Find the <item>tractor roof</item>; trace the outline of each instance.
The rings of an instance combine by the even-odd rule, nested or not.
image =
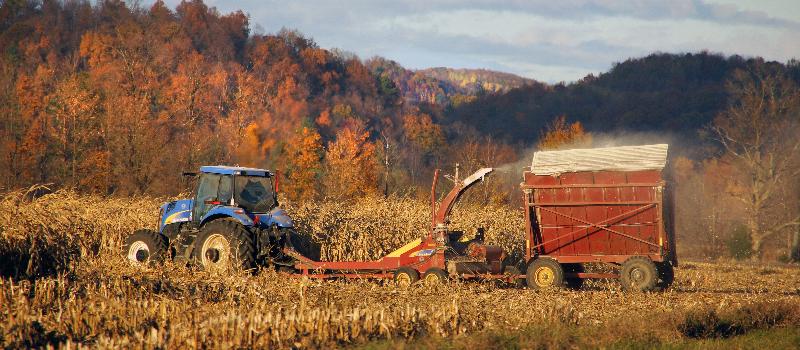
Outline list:
[[[209,173],[227,175],[241,175],[256,176],[267,177],[272,176],[272,173],[265,169],[250,168],[246,167],[230,166],[203,166],[200,168],[200,172],[205,173]]]

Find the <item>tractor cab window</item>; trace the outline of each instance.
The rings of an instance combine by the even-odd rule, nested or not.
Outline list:
[[[275,205],[275,200],[272,182],[271,178],[267,177],[245,176],[236,176],[234,189],[235,201],[241,207],[251,212],[266,212],[272,209]]]
[[[202,174],[200,178],[197,190],[194,207],[193,218],[195,221],[199,221],[208,211],[213,206],[210,202],[219,200],[218,196],[220,180],[221,176],[216,174]]]
[[[219,183],[218,198],[222,204],[229,205],[233,196],[233,180],[231,176],[222,176]]]

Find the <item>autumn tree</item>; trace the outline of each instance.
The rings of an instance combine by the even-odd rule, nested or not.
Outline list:
[[[325,170],[324,183],[327,196],[340,199],[353,198],[376,192],[377,164],[375,160],[375,145],[369,139],[369,134],[362,126],[352,128],[343,128],[338,132],[334,141],[328,144],[328,148],[325,157]]]
[[[502,167],[507,164],[512,164],[516,161],[517,155],[514,149],[505,143],[499,142],[488,136],[469,135],[465,137],[464,141],[456,145],[457,152],[452,157],[459,164],[462,178],[481,168],[488,167]],[[465,201],[473,201],[481,204],[496,203],[510,203],[512,199],[518,197],[517,188],[519,184],[519,174],[523,165],[519,165],[520,169],[511,169],[515,166],[506,166],[509,170],[503,169],[481,182],[478,188],[467,193],[465,197]]]
[[[60,155],[63,167],[66,171],[64,177],[68,183],[96,191],[105,192],[109,185],[110,160],[105,145],[106,137],[100,117],[100,99],[95,92],[90,90],[85,79],[78,77],[71,77],[62,82],[56,89],[51,98],[51,106],[48,110],[53,117],[53,137],[57,145],[57,151]]]
[[[580,122],[568,123],[565,115],[561,115],[548,124],[543,131],[536,147],[541,150],[552,150],[572,148],[582,148],[591,147],[592,141],[592,135],[584,130],[583,126]]]
[[[744,221],[749,231],[754,259],[760,258],[763,245],[781,233],[796,230],[800,223],[800,212],[797,207],[796,179],[800,172],[800,95],[796,84],[783,75],[770,71],[764,65],[755,70],[737,71],[727,85],[731,98],[731,105],[718,115],[711,128],[735,171],[729,182],[728,194],[746,206]]]
[[[430,115],[423,113],[408,113],[402,117],[403,134],[404,133],[403,157],[405,160],[412,182],[417,182],[421,171],[428,165],[431,164],[438,166],[439,160],[444,151],[445,141],[444,134],[440,126],[433,121]]]
[[[680,155],[670,160],[670,171],[672,180],[675,185],[674,191],[675,201],[680,204],[675,206],[675,232],[677,239],[686,255],[717,259],[725,253],[724,245],[737,238],[730,235],[734,228],[743,223],[739,220],[744,212],[742,204],[736,201],[731,201],[726,193],[730,185],[728,181],[736,170],[730,164],[724,160],[713,158],[698,162]]]
[[[308,126],[304,126],[290,139],[285,148],[286,155],[285,155],[287,171],[286,192],[290,199],[298,201],[305,201],[315,198],[317,194],[319,176],[322,170],[321,165],[322,146],[320,134],[313,128]]]

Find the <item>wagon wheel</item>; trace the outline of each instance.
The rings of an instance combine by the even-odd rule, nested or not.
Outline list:
[[[402,267],[395,271],[394,276],[394,281],[397,287],[402,288],[407,288],[419,280],[419,273],[415,270],[411,268],[406,267]]]
[[[561,288],[564,284],[564,268],[556,261],[549,258],[540,258],[533,261],[529,266],[527,270],[527,282],[528,286],[537,289]]]
[[[623,263],[621,270],[620,280],[624,289],[632,291],[651,291],[655,289],[659,278],[659,275],[655,264],[650,259],[643,257],[632,257]]]
[[[514,286],[516,288],[521,288],[525,286],[525,279],[517,278],[521,274],[520,269],[515,266],[506,266],[504,269],[504,275],[506,276],[507,282]]]
[[[448,277],[447,273],[443,270],[439,268],[434,267],[427,270],[424,275],[424,280],[425,284],[429,286],[442,284],[446,281]]]

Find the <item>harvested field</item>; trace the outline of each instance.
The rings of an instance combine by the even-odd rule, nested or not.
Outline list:
[[[203,348],[359,346],[376,341],[388,348],[404,347],[407,342],[441,337],[456,341],[455,347],[505,347],[502,340],[488,343],[470,339],[497,339],[496,334],[542,332],[541,337],[526,337],[526,346],[563,348],[609,346],[624,341],[640,341],[651,345],[689,340],[726,338],[759,330],[800,328],[800,270],[795,266],[767,266],[732,263],[685,262],[676,272],[676,282],[669,291],[658,293],[622,293],[614,282],[592,282],[581,291],[543,292],[513,288],[492,282],[453,282],[441,287],[414,286],[406,291],[375,281],[320,281],[295,278],[269,271],[225,277],[170,264],[150,269],[127,266],[118,252],[123,236],[134,228],[155,225],[157,198],[113,199],[58,191],[30,201],[21,193],[6,194],[0,202],[0,258],[3,277],[0,287],[0,343],[4,347],[62,346]],[[399,198],[360,201],[347,207],[336,204],[291,208],[303,231],[314,236],[325,259],[375,258],[411,238],[426,224],[427,206],[409,200]],[[486,226],[488,239],[513,250],[522,243],[516,230],[522,219],[513,211],[502,208],[473,208],[458,211],[455,218],[470,232],[471,227]]]

